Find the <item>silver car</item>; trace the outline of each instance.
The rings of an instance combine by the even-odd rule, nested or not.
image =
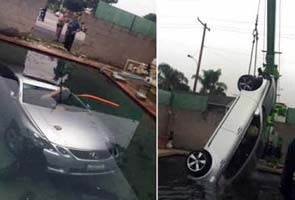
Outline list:
[[[256,151],[261,148],[261,138],[262,132],[265,126],[266,118],[272,110],[275,104],[276,93],[275,86],[275,82],[273,78],[267,75],[256,77],[249,75],[243,75],[238,82],[238,86],[240,93],[231,106],[210,138],[202,150],[192,152],[188,155],[186,165],[190,174],[195,179],[200,180],[204,180],[211,183],[217,183],[221,177],[229,182],[241,176],[249,166],[250,161],[259,156]]]
[[[67,88],[62,87],[46,81],[12,72],[7,66],[0,65],[0,82],[1,100],[0,105],[1,115],[1,119],[5,121],[5,129],[4,138],[8,148],[16,157],[21,158],[24,153],[29,149],[39,150],[46,161],[46,167],[48,171],[61,174],[76,175],[90,175],[107,174],[115,172],[117,168],[116,160],[119,155],[117,146],[114,138],[107,127],[95,117],[85,104],[74,94]]]

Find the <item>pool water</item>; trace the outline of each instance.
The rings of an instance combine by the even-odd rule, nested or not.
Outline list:
[[[39,161],[38,155],[33,154],[28,156],[28,162],[20,166],[16,167],[14,163],[15,159],[7,150],[3,140],[0,140],[0,163],[0,199],[9,200],[81,200],[104,199],[124,199],[128,200],[137,199],[155,199],[156,191],[155,165],[156,161],[156,128],[155,119],[145,112],[130,98],[97,69],[49,56],[45,55],[8,44],[0,42],[0,62],[5,63],[18,72],[38,76],[36,77],[52,80],[56,79],[61,80],[63,77],[63,84],[76,94],[91,94],[117,103],[121,106],[117,108],[87,99],[82,99],[84,103],[88,104],[95,114],[99,117],[115,132],[117,132],[116,136],[124,152],[120,158],[119,171],[112,175],[79,177],[67,176],[60,176],[46,173]],[[4,131],[2,127],[6,123],[3,119],[0,124],[0,138],[2,139]]]
[[[252,173],[246,178],[232,184],[222,183],[221,182],[216,185],[211,185],[193,180],[189,177],[186,168],[186,156],[170,156],[168,157],[160,158],[158,167],[159,169],[159,200],[230,200],[278,200],[282,199],[279,190],[280,180],[280,176],[256,171]]]

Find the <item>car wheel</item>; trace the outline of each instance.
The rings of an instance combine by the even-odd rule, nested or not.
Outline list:
[[[24,146],[23,143],[23,138],[16,130],[12,128],[8,128],[5,132],[5,142],[7,146],[9,151],[16,156],[20,156],[23,151]]]
[[[261,77],[255,77],[251,75],[244,75],[240,77],[238,81],[238,88],[240,91],[243,90],[249,91],[253,91],[257,89],[261,86],[263,82],[263,78]]]
[[[202,151],[196,151],[192,152],[188,155],[186,165],[189,172],[192,176],[196,177],[200,177],[204,175],[210,170],[212,163],[212,158],[210,154],[206,151],[204,150],[200,150]]]
[[[251,75],[244,75],[240,77],[238,81],[238,88],[240,91],[243,90],[249,91],[253,91],[255,87],[254,79],[256,79]]]

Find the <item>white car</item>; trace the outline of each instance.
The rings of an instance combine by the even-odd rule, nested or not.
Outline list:
[[[192,152],[188,155],[186,165],[189,172],[193,177],[194,179],[203,180],[213,183],[217,183],[222,176],[225,180],[233,180],[243,172],[256,153],[259,146],[263,128],[265,125],[266,118],[270,113],[275,105],[276,91],[275,82],[272,77],[264,75],[264,76],[255,77],[250,75],[243,75],[238,82],[238,86],[240,93],[233,103],[208,141],[202,150]]]

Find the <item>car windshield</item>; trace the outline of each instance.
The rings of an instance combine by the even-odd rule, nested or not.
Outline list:
[[[68,88],[66,88],[62,87],[62,92],[60,92],[60,88],[55,90],[28,84],[24,84],[23,87],[23,102],[26,103],[43,107],[51,108],[55,108],[57,105],[65,107],[68,109],[71,108],[86,108],[83,104],[76,96],[72,94]]]

